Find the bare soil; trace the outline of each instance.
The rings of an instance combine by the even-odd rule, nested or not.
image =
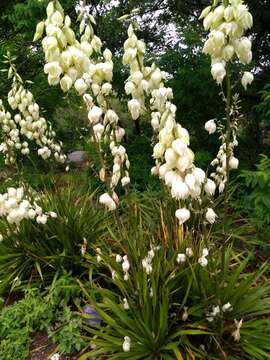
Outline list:
[[[56,352],[56,346],[52,341],[52,340],[48,338],[46,332],[39,332],[35,334],[34,333],[32,340],[32,344],[31,346],[29,355],[27,360],[49,360],[52,355]],[[59,360],[76,360],[78,356],[74,355],[61,355]]]

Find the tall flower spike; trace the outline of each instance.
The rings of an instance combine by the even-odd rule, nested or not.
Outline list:
[[[153,157],[156,161],[156,165],[152,170],[152,174],[158,175],[165,183],[169,187],[172,197],[181,202],[183,209],[180,209],[175,213],[181,225],[190,218],[190,211],[184,207],[189,203],[200,198],[206,178],[205,172],[201,169],[194,166],[194,155],[189,146],[189,135],[188,131],[176,122],[176,106],[172,103],[173,93],[172,89],[165,86],[166,74],[162,71],[154,64],[150,67],[144,66],[144,62],[145,46],[144,42],[138,39],[135,33],[132,23],[128,30],[128,39],[124,45],[124,50],[123,63],[130,66],[130,75],[125,85],[125,90],[127,95],[131,95],[132,99],[128,103],[128,107],[132,117],[135,120],[146,111],[151,111],[151,122],[154,132],[154,138],[155,144],[153,150]],[[150,98],[149,102],[146,100]]]
[[[251,42],[249,38],[245,36],[245,31],[251,28],[253,24],[253,18],[243,0],[231,0],[226,2],[224,1],[216,2],[215,4],[204,9],[200,17],[202,19],[205,30],[210,30],[208,38],[204,45],[203,52],[211,56],[212,63],[211,72],[213,77],[220,86],[226,77],[226,82],[227,94],[223,96],[226,103],[226,127],[219,125],[221,144],[217,157],[210,163],[217,168],[212,175],[218,186],[221,194],[224,190],[226,195],[230,170],[238,168],[239,161],[234,157],[234,149],[238,144],[237,138],[238,120],[240,116],[240,108],[237,94],[232,98],[231,91],[231,82],[230,65],[237,57],[241,64],[249,64],[252,59]],[[245,89],[253,82],[254,76],[249,72],[244,72],[241,79],[241,83]],[[215,132],[216,126],[212,119],[205,124],[205,128],[210,134]],[[225,197],[227,203],[227,194]]]
[[[55,85],[59,83],[63,91],[69,91],[73,85],[77,92],[82,96],[88,112],[89,127],[91,131],[91,140],[94,144],[99,154],[101,167],[99,174],[100,180],[106,184],[107,192],[100,197],[100,203],[104,205],[111,211],[117,209],[119,201],[115,190],[119,183],[124,187],[130,183],[129,170],[129,162],[126,149],[120,144],[126,132],[119,124],[119,118],[116,112],[111,108],[109,98],[112,93],[112,85],[113,69],[112,54],[109,49],[105,49],[102,54],[102,42],[94,33],[93,25],[95,21],[93,17],[89,12],[89,8],[81,0],[76,7],[80,24],[80,39],[76,39],[75,33],[71,28],[71,19],[65,15],[59,1],[49,2],[47,10],[47,20],[44,22],[47,36],[43,39],[42,43],[47,63],[44,69],[48,76],[48,80],[51,85]],[[105,160],[109,157],[106,153],[108,144],[113,161],[112,172]]]

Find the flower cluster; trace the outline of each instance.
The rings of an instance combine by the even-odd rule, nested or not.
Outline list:
[[[238,128],[238,120],[240,116],[240,110],[238,98],[237,96],[234,96],[230,111],[230,141],[227,141],[227,134],[221,125],[219,129],[221,133],[220,137],[221,143],[218,153],[216,157],[211,163],[211,165],[216,167],[215,171],[210,175],[218,186],[219,193],[223,193],[225,186],[227,182],[228,172],[229,171],[237,169],[239,165],[239,161],[234,155],[234,151],[238,144],[237,136]],[[205,124],[205,128],[210,134],[215,132],[217,127],[214,119],[209,121]],[[228,145],[228,151],[226,150]]]
[[[242,0],[230,0],[227,7],[223,4],[216,6],[209,6],[204,9],[200,17],[204,19],[203,24],[206,31],[210,29],[210,33],[208,39],[204,45],[203,52],[210,55],[212,60],[212,67],[211,72],[213,77],[218,84],[222,84],[223,80],[226,75],[226,66],[234,57],[236,55],[242,64],[249,64],[252,59],[251,43],[250,39],[244,36],[244,32],[252,27],[253,23],[253,19],[246,5],[244,5]],[[242,78],[242,84],[246,90],[248,84],[251,84],[253,80],[253,75],[249,72],[245,72]]]
[[[145,67],[143,57],[145,50],[145,45],[135,34],[133,25],[130,25],[128,31],[128,39],[124,45],[125,51],[122,63],[130,65],[130,75],[126,83],[125,88],[126,94],[132,96],[132,100],[128,101],[128,107],[133,119],[137,120],[144,111],[148,109],[151,111],[151,123],[156,136],[156,143],[153,150],[153,156],[156,161],[156,166],[152,168],[152,174],[158,175],[170,189],[172,197],[181,201],[188,199],[199,199],[203,189],[208,180],[204,171],[194,166],[194,155],[189,146],[189,132],[176,122],[176,107],[171,101],[173,97],[172,89],[165,87],[166,74],[163,72],[154,64],[150,67]],[[185,208],[177,210],[176,215],[181,225],[190,218],[190,211]],[[146,97],[150,99],[149,104],[146,104]],[[211,194],[215,193],[215,189],[211,189]],[[213,182],[210,187],[214,187]]]
[[[45,22],[40,22],[37,26],[34,41],[38,40],[42,37],[45,29],[46,35],[42,41],[42,46],[45,53],[46,63],[44,67],[45,74],[48,74],[48,81],[50,85],[55,85],[59,84],[64,92],[70,90],[73,85],[79,94],[83,94],[91,84],[92,77],[100,78],[105,76],[110,82],[112,75],[112,65],[109,61],[97,68],[91,62],[89,58],[93,53],[99,53],[102,45],[100,40],[94,33],[92,25],[95,21],[88,13],[82,5],[78,7],[80,24],[80,41],[77,40],[74,32],[71,27],[71,20],[69,16],[65,16],[63,9],[59,1],[50,1],[47,7],[47,18]]]
[[[16,155],[16,150],[18,150],[24,155],[28,155],[30,151],[28,143],[25,139],[35,142],[38,147],[38,155],[42,157],[45,160],[49,158],[53,155],[55,160],[61,163],[65,162],[66,157],[62,152],[62,143],[57,143],[55,140],[55,133],[47,122],[45,118],[40,115],[40,110],[39,106],[34,100],[33,94],[28,90],[24,88],[22,79],[17,73],[13,63],[9,70],[9,76],[14,78],[13,79],[12,87],[8,94],[8,101],[9,105],[14,112],[18,111],[12,119],[10,112],[7,112],[1,100],[0,105],[0,123],[3,133],[3,141],[1,145],[1,150],[4,154],[6,164],[10,164],[14,163]]]
[[[106,184],[108,192],[100,196],[100,203],[104,205],[111,211],[116,209],[118,205],[118,197],[114,190],[120,181],[123,187],[130,183],[128,157],[125,148],[120,144],[125,134],[125,130],[119,125],[119,118],[115,111],[111,108],[107,97],[112,94],[113,61],[111,51],[106,48],[101,54],[102,42],[94,33],[93,25],[96,21],[89,13],[89,9],[81,0],[76,8],[80,25],[80,40],[76,39],[75,33],[71,28],[71,19],[65,15],[59,1],[49,2],[47,9],[47,18],[45,22],[38,24],[35,39],[42,37],[45,26],[47,36],[43,39],[42,43],[47,63],[44,68],[45,73],[48,73],[48,80],[51,85],[55,85],[59,83],[63,91],[68,92],[73,85],[77,91],[83,98],[88,111],[89,126],[91,130],[91,140],[95,145],[100,156],[101,166],[99,173],[100,180]],[[108,145],[113,159],[112,175],[109,179],[106,163],[106,152]]]
[[[232,305],[228,302],[221,307],[219,305],[215,306],[212,306],[212,311],[208,312],[207,315],[207,321],[211,322],[218,318],[222,317],[225,312],[228,312],[233,310],[233,309]]]
[[[128,272],[130,268],[130,264],[128,258],[128,256],[126,255],[124,255],[122,260],[123,260],[122,264],[122,268],[124,275],[124,279],[126,282],[129,278],[129,274]]]
[[[37,223],[42,224],[46,224],[49,217],[55,218],[58,215],[54,212],[44,213],[41,207],[35,201],[31,202],[30,198],[26,195],[23,188],[11,188],[13,187],[9,188],[5,194],[0,194],[0,216],[5,217],[10,224],[14,224],[18,225],[24,219],[35,219]]]
[[[152,261],[155,255],[154,249],[151,249],[148,253],[146,257],[142,260],[142,264],[143,268],[148,276],[150,274],[152,273]]]
[[[202,252],[202,256],[198,259],[198,263],[203,267],[206,267],[208,264],[207,256],[209,255],[209,252],[207,248],[204,248]]]
[[[178,264],[181,264],[186,262],[188,256],[188,258],[191,258],[193,256],[193,252],[192,248],[186,248],[185,253],[180,253],[177,255],[177,259],[176,260]]]

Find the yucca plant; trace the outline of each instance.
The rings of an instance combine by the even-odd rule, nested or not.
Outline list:
[[[1,232],[3,236],[3,240],[0,244],[0,265],[1,273],[0,278],[2,291],[7,288],[11,289],[22,284],[41,280],[45,284],[49,283],[56,272],[61,273],[66,271],[75,274],[82,274],[83,268],[83,254],[89,247],[98,242],[101,237],[106,236],[106,229],[111,220],[111,215],[103,211],[94,198],[95,192],[83,195],[78,191],[60,191],[58,192],[44,194],[42,202],[43,208],[53,210],[58,214],[57,218],[48,220],[47,224],[43,225],[38,225],[34,221],[24,220],[17,231],[4,221],[1,222]]]
[[[86,324],[84,328],[89,334],[88,340],[93,350],[86,350],[80,359],[84,360],[96,356],[111,359],[216,359],[268,359],[270,355],[269,337],[270,333],[270,285],[263,276],[267,266],[263,266],[254,272],[247,268],[250,259],[246,253],[235,254],[230,247],[226,250],[224,265],[215,247],[211,245],[211,239],[207,239],[209,246],[209,256],[199,243],[190,250],[188,243],[179,241],[180,237],[172,237],[178,233],[171,230],[177,227],[172,221],[165,226],[162,232],[151,233],[147,230],[139,210],[136,218],[128,228],[126,224],[116,232],[110,231],[113,244],[103,243],[97,251],[96,256],[86,255],[91,270],[95,266],[100,277],[91,278],[90,284],[85,285],[81,283],[87,301],[103,320],[99,326],[90,326]],[[165,242],[163,234],[170,234]],[[207,260],[206,264],[201,261],[202,256]],[[159,220],[157,228],[163,226]]]

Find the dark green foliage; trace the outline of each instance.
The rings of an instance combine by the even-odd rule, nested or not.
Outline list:
[[[86,344],[82,336],[81,337],[82,321],[80,317],[75,317],[69,307],[65,307],[62,314],[58,320],[62,324],[54,331],[49,331],[49,335],[55,343],[59,344],[58,349],[60,353],[70,353],[79,352]]]
[[[176,232],[173,236],[173,223],[167,221],[163,224],[161,212],[161,220],[151,219],[163,229],[161,234],[151,232],[148,221],[141,216],[140,208],[137,208],[137,220],[130,218],[130,223],[120,227],[119,232],[110,231],[113,238],[113,248],[106,243],[101,246],[101,263],[97,263],[93,257],[87,257],[89,264],[99,267],[103,275],[101,279],[95,279],[88,285],[82,285],[85,295],[103,319],[103,323],[95,328],[85,325],[84,329],[90,334],[92,344],[96,345],[95,349],[88,352],[79,359],[84,360],[91,356],[101,355],[109,359],[191,359],[195,358],[219,360],[223,358],[242,359],[268,359],[270,352],[269,340],[270,332],[270,324],[268,316],[270,312],[270,283],[262,281],[266,266],[262,266],[255,272],[246,270],[250,258],[246,255],[234,254],[230,248],[226,249],[225,264],[221,262],[219,254],[211,245],[211,238],[207,239],[209,246],[208,266],[204,268],[197,263],[203,249],[198,246],[193,247],[194,255],[183,264],[177,264],[176,259],[178,253],[184,253],[187,244],[180,241]],[[128,281],[124,280],[122,267],[115,259],[116,254],[127,254],[130,265]],[[152,245],[155,254],[152,263],[152,271],[148,276],[142,266],[142,261],[146,256]],[[236,328],[234,320],[243,320],[239,342],[233,338]],[[212,322],[207,320],[208,314],[214,306],[219,306],[220,312]],[[131,338],[131,348],[129,352],[124,352],[122,347],[125,335]],[[221,311],[222,307],[229,302],[232,307],[230,311]],[[124,309],[124,297],[127,301],[130,309]],[[153,217],[157,213],[152,209]],[[114,272],[114,280],[110,277]]]
[[[247,194],[244,199],[240,199],[240,208],[242,206],[242,211],[244,211],[250,220],[258,229],[262,233],[268,236],[270,227],[270,160],[266,155],[262,155],[256,171],[242,171],[240,176],[245,182],[247,189]]]
[[[31,341],[31,336],[34,332],[41,331],[47,331],[57,345],[60,353],[70,353],[74,351],[79,351],[84,345],[84,340],[80,337],[81,329],[81,320],[71,309],[68,305],[80,294],[80,289],[73,278],[66,274],[54,282],[47,292],[43,293],[36,289],[26,288],[24,297],[16,303],[8,307],[2,307],[0,314],[0,360],[15,360],[13,359],[23,360],[27,358]]]

